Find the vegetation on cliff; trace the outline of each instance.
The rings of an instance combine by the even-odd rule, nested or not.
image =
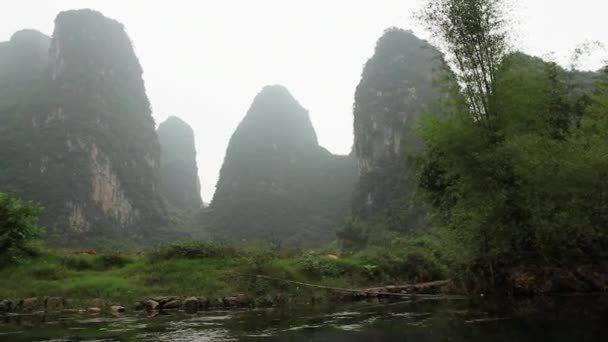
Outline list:
[[[438,97],[439,93],[434,86],[435,80],[440,77],[445,67],[441,55],[437,49],[425,41],[419,39],[412,32],[390,27],[377,42],[374,54],[365,65],[360,82],[356,89],[354,108],[354,150],[358,163],[359,176],[352,199],[352,211],[355,222],[351,223],[348,229],[352,230],[359,229],[361,235],[382,235],[381,230],[386,229],[401,232],[413,231],[423,226],[424,211],[419,207],[412,205],[412,196],[416,185],[411,176],[412,170],[405,155],[420,148],[420,142],[412,130],[423,111]],[[370,229],[373,225],[384,229]],[[361,229],[368,229],[367,233]]]

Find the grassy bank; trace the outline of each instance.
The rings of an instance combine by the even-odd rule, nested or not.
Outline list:
[[[430,258],[413,252],[388,256],[383,251],[372,251],[339,258],[331,255],[311,254],[294,251],[275,250],[267,246],[261,246],[239,249],[227,244],[192,242],[161,247],[140,254],[82,252],[55,250],[43,250],[33,257],[0,269],[0,298],[24,298],[38,296],[58,296],[77,301],[84,301],[100,298],[106,301],[128,304],[148,296],[165,295],[220,297],[240,293],[255,297],[283,295],[308,301],[327,296],[326,291],[288,285],[282,282],[255,277],[259,274],[278,278],[336,287],[359,288],[401,283],[437,280],[444,276],[443,269]]]

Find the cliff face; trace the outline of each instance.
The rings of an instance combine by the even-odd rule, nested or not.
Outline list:
[[[46,73],[49,61],[48,54],[51,38],[37,31],[31,30],[23,30],[15,33],[8,42],[0,43],[0,191],[8,191],[17,193],[25,197],[31,198],[35,193],[37,181],[33,178],[37,175],[31,172],[32,159],[37,157],[36,133],[32,126],[32,122],[37,114],[44,113],[47,107],[47,95],[48,91]]]
[[[406,217],[407,207],[412,190],[407,179],[408,168],[406,164],[405,149],[414,148],[420,144],[410,130],[426,106],[432,102],[438,95],[433,86],[433,81],[442,65],[440,53],[432,46],[414,36],[411,32],[398,29],[388,29],[378,42],[373,57],[366,63],[361,80],[356,90],[354,109],[354,150],[358,163],[359,179],[354,192],[352,206],[353,216],[363,221],[372,222],[389,220],[394,229],[410,229],[406,225],[415,225],[416,219]]]
[[[160,164],[161,184],[161,193],[169,205],[177,210],[186,212],[201,209],[203,205],[200,193],[201,188],[198,175],[198,169],[196,161],[195,139],[193,130],[187,123],[176,117],[172,116],[158,126],[157,132],[161,148],[161,160]]]
[[[160,150],[149,103],[145,93],[141,67],[122,24],[90,10],[60,12],[55,21],[55,28],[46,59],[40,48],[40,60],[49,60],[44,69],[40,101],[27,100],[29,109],[20,113],[20,123],[27,125],[29,150],[25,163],[29,187],[18,186],[16,190],[27,198],[39,201],[46,207],[41,222],[47,227],[49,240],[66,245],[85,245],[92,241],[117,236],[123,239],[143,237],[153,227],[162,224],[164,212],[159,192],[160,184]],[[14,181],[6,179],[9,188]]]
[[[251,107],[231,138],[210,209],[212,236],[240,241],[263,239],[293,245],[312,245],[331,241],[334,237],[335,228],[348,213],[347,205],[354,176],[354,163],[347,157],[334,156],[319,146],[308,113],[293,97],[286,88],[279,86],[267,86],[257,95]]]

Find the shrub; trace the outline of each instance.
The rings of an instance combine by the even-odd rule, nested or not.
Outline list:
[[[0,192],[0,263],[8,263],[17,261],[19,257],[28,252],[28,244],[34,239],[40,235],[41,230],[38,226],[38,216],[42,209],[41,207],[31,202],[23,201],[5,193]]]
[[[132,260],[124,256],[117,254],[109,254],[107,255],[101,255],[96,258],[97,263],[104,269],[119,268],[123,267],[132,261]]]
[[[63,265],[68,269],[79,271],[90,270],[96,270],[100,271],[115,268],[120,268],[133,261],[129,258],[118,254],[108,254],[99,256],[87,255],[70,255],[62,256],[60,260]]]
[[[61,262],[67,269],[79,271],[86,270],[91,270],[95,269],[94,259],[90,256],[76,255],[71,255],[67,256],[62,256],[60,260]]]
[[[237,249],[230,243],[222,242],[192,241],[187,242],[176,243],[160,246],[149,252],[149,257],[154,260],[161,260],[182,258],[189,259],[209,258],[218,257],[229,257],[236,256],[238,253]]]
[[[309,275],[320,277],[335,277],[352,275],[362,270],[355,265],[343,260],[336,260],[323,257],[307,255],[301,258],[299,262],[303,271]]]
[[[64,270],[56,265],[44,264],[43,265],[37,266],[31,269],[30,272],[33,277],[40,280],[57,280],[61,279],[65,277]]]

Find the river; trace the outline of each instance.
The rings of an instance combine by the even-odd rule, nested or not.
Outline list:
[[[608,334],[608,295],[551,297],[511,301],[500,301],[488,299],[427,301],[419,302],[363,303],[332,306],[296,306],[277,309],[259,309],[235,311],[206,311],[195,314],[175,313],[148,317],[146,313],[128,314],[123,316],[65,315],[47,315],[43,314],[0,316],[0,341],[253,341],[406,341],[417,342],[452,341],[606,341]]]

